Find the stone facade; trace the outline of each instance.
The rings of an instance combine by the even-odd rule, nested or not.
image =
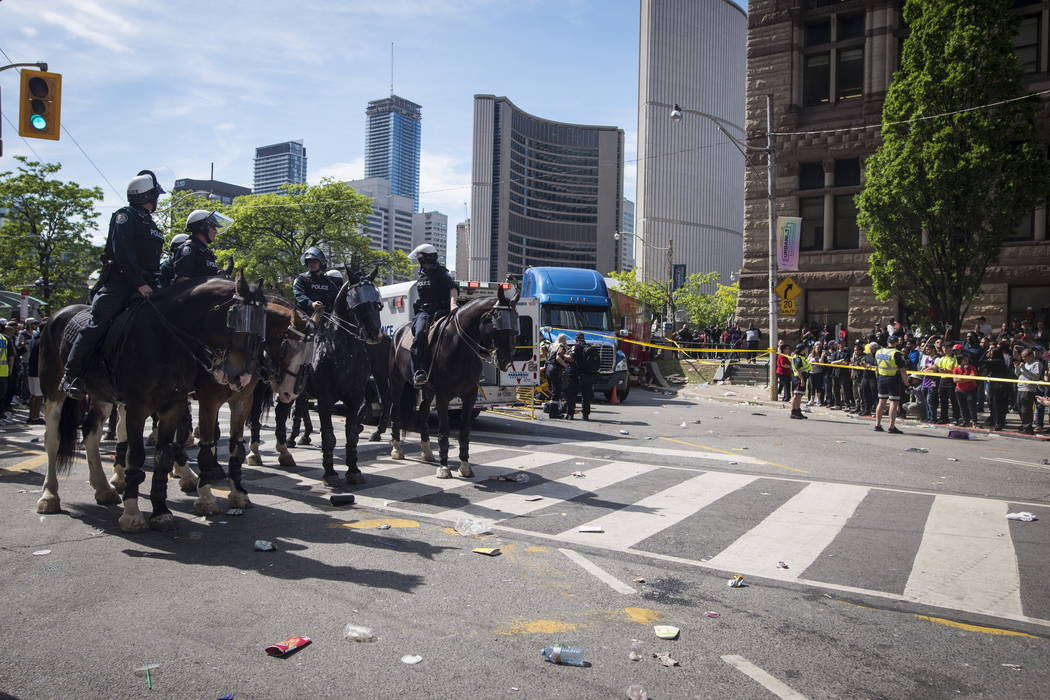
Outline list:
[[[776,186],[778,216],[803,216],[804,245],[798,272],[781,272],[779,277],[791,276],[805,292],[796,299],[797,314],[779,319],[780,338],[795,340],[801,325],[811,322],[843,323],[853,336],[892,319],[906,318],[921,326],[926,314],[903,308],[897,300],[877,301],[867,272],[870,250],[863,231],[856,231],[849,200],[863,188],[863,160],[874,151],[880,140],[878,128],[857,128],[880,123],[883,99],[898,62],[901,42],[900,0],[750,0],[748,10],[747,131],[754,144],[763,142],[766,129],[766,94],[773,95],[774,132],[778,132]],[[997,265],[989,269],[981,294],[972,303],[964,326],[983,314],[995,326],[1031,305],[1036,316],[1050,321],[1050,248],[1047,238],[1046,209],[1038,209],[1025,222],[1024,240],[1007,242]],[[745,176],[745,225],[743,267],[737,312],[740,323],[768,329],[768,244],[767,171],[764,153],[751,154]],[[1034,1],[1017,8],[1034,34],[1035,47],[1025,54],[1032,62],[1025,84],[1032,91],[1050,89],[1048,38],[1050,34],[1050,1]],[[1050,110],[1043,109],[1041,128],[1050,142]],[[847,129],[822,133],[792,133]],[[1019,47],[1029,41],[1018,38]]]

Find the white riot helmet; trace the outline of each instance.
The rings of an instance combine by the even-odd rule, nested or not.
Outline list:
[[[421,264],[428,262],[436,263],[438,258],[438,251],[433,245],[425,243],[418,246],[409,253],[408,257],[413,260]]]
[[[341,282],[343,281],[343,275],[339,270],[335,269],[330,269],[325,272],[326,275]]]
[[[130,180],[127,187],[127,195],[129,203],[134,204],[155,203],[161,194],[165,192],[159,183],[154,173],[149,170],[143,170],[138,173],[138,175]]]
[[[186,222],[186,231],[192,234],[201,233],[206,233],[209,228],[213,228],[220,229],[233,223],[232,219],[216,211],[200,210],[194,210],[188,216]]]

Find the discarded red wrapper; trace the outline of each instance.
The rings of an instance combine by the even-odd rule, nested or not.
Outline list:
[[[304,636],[293,636],[265,648],[265,651],[268,655],[277,657],[282,656],[296,649],[309,645],[313,641],[309,638]]]
[[[703,614],[710,618],[717,618],[721,617],[720,613],[712,611],[707,611]]]

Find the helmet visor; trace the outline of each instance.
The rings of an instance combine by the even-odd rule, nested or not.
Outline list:
[[[212,211],[207,220],[208,226],[221,230],[233,224],[235,220],[219,212]]]

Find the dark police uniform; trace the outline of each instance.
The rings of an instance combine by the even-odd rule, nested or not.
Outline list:
[[[182,245],[175,255],[173,265],[175,279],[182,277],[190,278],[203,277],[214,277],[220,275],[220,270],[214,253],[209,246],[195,236]]]
[[[588,420],[593,399],[593,375],[586,371],[584,365],[584,356],[589,344],[584,340],[577,340],[571,351],[571,361],[564,371],[565,381],[565,414],[570,420],[574,418],[577,400],[582,399],[581,413],[584,420]]]
[[[451,310],[450,292],[460,287],[444,266],[435,265],[428,269],[420,268],[416,284],[418,296],[412,328],[413,340],[411,351],[415,370],[428,370],[430,363],[430,351],[426,336],[426,330],[432,317],[439,314],[448,314]]]
[[[307,272],[299,274],[293,282],[293,292],[298,309],[308,315],[313,313],[312,303],[316,301],[323,302],[326,312],[332,312],[337,295],[343,283],[326,275],[322,270],[315,274]]]
[[[164,288],[169,287],[175,282],[175,276],[174,259],[172,255],[165,255],[161,262],[158,277],[158,288]]]
[[[82,373],[84,360],[102,338],[108,325],[128,304],[141,285],[156,287],[164,238],[148,211],[137,205],[128,205],[116,211],[111,219],[105,254],[107,261],[100,289],[93,299],[90,311],[91,317],[81,329],[70,351],[65,370],[68,376],[79,377]]]

